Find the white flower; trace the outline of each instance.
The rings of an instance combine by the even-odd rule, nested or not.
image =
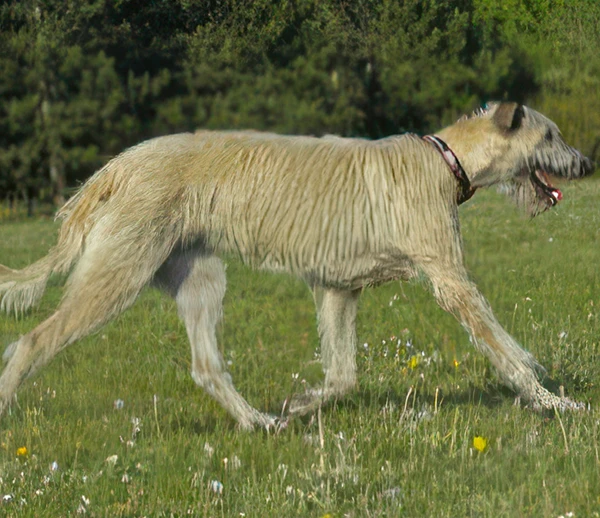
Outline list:
[[[222,494],[223,492],[223,484],[220,482],[216,480],[212,480],[210,483],[210,488],[214,493],[218,494]]]
[[[118,455],[115,454],[110,456],[105,459],[105,462],[110,465],[113,466],[117,463],[118,459]]]
[[[205,454],[209,457],[209,458],[213,456],[214,452],[214,448],[207,442],[205,442],[204,449]]]
[[[55,461],[54,460],[50,466],[50,471],[57,471],[59,468],[59,466],[57,462]]]

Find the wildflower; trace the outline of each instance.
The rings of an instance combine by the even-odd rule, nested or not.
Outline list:
[[[486,450],[487,446],[487,439],[481,436],[475,436],[473,439],[473,447],[480,452],[484,452]]]
[[[417,366],[419,362],[419,358],[416,356],[411,356],[411,357],[408,364],[410,368],[414,370]]]
[[[77,509],[77,514],[86,514],[87,512],[87,507],[90,503],[90,500],[83,495],[82,495],[80,504],[79,505]]]
[[[121,410],[124,406],[124,402],[122,399],[118,399],[114,401],[113,404],[115,410]]]
[[[54,460],[50,466],[50,471],[57,471],[59,468],[59,466],[57,462],[55,461]]]
[[[24,445],[23,447],[19,447],[16,451],[17,458],[21,459],[19,460],[23,460],[27,459],[28,455],[28,451],[26,447]]]
[[[223,492],[223,484],[220,482],[216,480],[212,480],[210,483],[210,488],[214,493],[218,494],[222,494]]]
[[[205,454],[209,457],[209,458],[213,456],[214,452],[214,448],[207,442],[205,442],[204,449]]]
[[[115,454],[110,456],[105,459],[105,462],[110,465],[113,466],[117,463],[118,459],[118,455]]]
[[[454,367],[457,368],[459,367],[460,363],[458,360],[454,359],[453,362]]]
[[[136,439],[137,435],[141,430],[141,422],[140,418],[134,417],[131,419],[132,427],[132,434],[131,439],[134,440]]]

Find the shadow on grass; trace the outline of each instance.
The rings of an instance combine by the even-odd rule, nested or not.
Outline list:
[[[333,417],[337,412],[357,415],[366,410],[379,412],[387,408],[394,408],[396,412],[432,410],[437,403],[438,408],[444,407],[446,409],[459,408],[465,412],[467,407],[481,407],[493,410],[508,405],[518,404],[516,393],[505,387],[491,383],[483,389],[480,385],[469,384],[459,389],[448,391],[423,390],[421,387],[414,390],[407,386],[404,393],[396,391],[373,388],[360,388],[344,397],[327,401],[322,406],[323,415]],[[205,435],[221,429],[225,433],[239,431],[237,424],[224,410],[220,409],[219,414],[211,412],[185,419],[170,421],[169,427],[173,433],[184,428],[197,435]],[[303,415],[291,417],[289,426],[300,427],[309,426],[315,422],[317,411]],[[543,385],[554,393],[558,393],[560,384],[548,378]],[[266,411],[272,415],[280,417],[282,405],[271,405]],[[537,412],[542,418],[554,417],[554,411]],[[521,408],[525,411],[531,411],[521,402]],[[284,419],[291,416],[284,415]]]
[[[338,412],[358,414],[367,410],[380,412],[387,408],[393,408],[397,412],[409,411],[426,409],[431,410],[435,406],[436,398],[435,392],[419,390],[412,392],[408,386],[405,394],[393,390],[361,389],[339,399],[333,399],[323,404],[322,409],[323,415],[332,416]],[[486,391],[475,385],[447,393],[438,392],[437,397],[438,408],[442,407],[447,408],[456,407],[463,408],[467,406],[494,409],[504,405],[507,401],[511,403],[515,401],[515,395],[510,390],[499,387],[490,387]],[[304,426],[314,422],[316,412],[300,416],[294,416],[293,421],[301,422]]]

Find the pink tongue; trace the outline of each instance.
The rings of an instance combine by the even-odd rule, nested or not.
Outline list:
[[[553,189],[552,194],[553,197],[557,202],[562,200],[563,196],[561,191],[558,189]]]

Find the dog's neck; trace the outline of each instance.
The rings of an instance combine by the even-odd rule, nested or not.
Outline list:
[[[502,181],[501,175],[489,174],[495,171],[494,165],[508,149],[508,143],[494,131],[486,131],[485,124],[493,125],[492,121],[487,121],[479,119],[476,124],[470,124],[470,120],[461,121],[434,134],[445,142],[458,158],[473,187],[484,187]]]
[[[472,197],[475,191],[471,184],[469,179],[458,158],[449,146],[441,139],[434,135],[427,135],[422,138],[432,144],[442,156],[448,165],[451,171],[454,175],[458,183],[457,198],[457,203],[460,205]]]

